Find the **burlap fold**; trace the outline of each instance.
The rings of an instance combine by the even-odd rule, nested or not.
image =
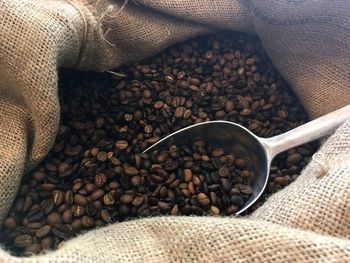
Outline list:
[[[59,1],[55,0],[1,0],[0,5],[0,221],[5,216],[15,196],[22,175],[44,158],[52,145],[59,123],[59,109],[57,85],[57,70],[60,66],[99,71],[109,70],[123,64],[150,56],[175,43],[197,35],[222,29],[229,29],[258,35],[273,62],[298,95],[311,117],[316,117],[350,103],[350,3],[341,0],[299,1],[275,0],[261,1],[225,0],[221,1],[179,0],[140,0],[136,1],[82,0]],[[350,123],[346,123],[319,152],[327,164],[327,170],[318,162],[312,162],[297,181],[273,197],[248,219],[210,218],[156,218],[123,223],[100,229],[75,238],[58,251],[23,261],[91,262],[124,261],[145,262],[184,261],[291,262],[349,262],[350,208],[349,180],[350,172]],[[20,261],[0,249],[0,261]]]

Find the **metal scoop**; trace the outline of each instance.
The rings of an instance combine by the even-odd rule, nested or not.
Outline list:
[[[236,216],[250,207],[260,196],[263,192],[267,184],[271,162],[276,155],[282,152],[300,145],[313,141],[330,134],[347,119],[350,119],[350,105],[349,105],[321,117],[296,128],[283,134],[269,138],[260,138],[244,127],[236,123],[225,121],[210,121],[197,124],[184,128],[169,135],[159,141],[144,151],[146,153],[156,150],[163,150],[172,145],[191,145],[194,139],[201,137],[210,145],[223,148],[228,153],[235,153],[240,156],[247,156],[249,159],[249,168],[253,173],[252,184],[253,192],[251,196],[245,203],[236,213]]]

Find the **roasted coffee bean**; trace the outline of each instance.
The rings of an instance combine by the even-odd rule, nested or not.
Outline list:
[[[71,223],[73,219],[73,215],[71,210],[69,209],[68,209],[64,211],[62,215],[63,222],[66,223]]]
[[[32,198],[31,196],[26,196],[26,198],[24,199],[22,211],[25,212],[29,210],[32,204],[33,203]]]
[[[220,212],[219,208],[215,206],[211,206],[210,208],[210,212],[211,211],[213,215],[219,215],[220,213]]]
[[[170,214],[173,215],[177,215],[179,212],[179,208],[178,204],[175,204],[171,210]]]
[[[253,190],[251,186],[247,185],[241,185],[240,188],[241,193],[245,194],[250,195],[253,193]]]
[[[142,184],[142,180],[140,176],[139,176],[136,175],[132,177],[131,180],[130,179],[132,185],[134,186],[138,186]]]
[[[62,215],[60,213],[56,212],[54,212],[50,213],[47,217],[47,223],[51,225],[51,226],[54,225],[62,223]]]
[[[141,197],[137,196],[131,201],[133,202],[131,202],[133,206],[137,207],[141,206],[144,202],[144,198],[143,196]]]
[[[232,195],[230,198],[230,200],[231,204],[236,205],[234,206],[241,207],[244,203],[244,201],[242,197],[238,195]]]
[[[55,204],[53,200],[51,199],[46,199],[42,201],[40,205],[41,209],[43,210],[45,215],[47,215],[52,212],[55,206]]]
[[[101,198],[105,193],[105,191],[101,189],[98,189],[96,190],[92,193],[90,197],[91,197],[92,200],[97,200]]]
[[[133,200],[133,196],[129,194],[125,194],[120,197],[120,202],[125,203],[131,203]]]
[[[83,226],[87,228],[89,228],[93,226],[94,225],[94,221],[92,217],[87,216],[83,216],[81,219],[82,223]]]
[[[206,194],[202,193],[199,193],[197,197],[198,202],[202,205],[205,206],[209,205],[210,203],[210,201]]]
[[[8,217],[4,220],[3,224],[5,228],[14,230],[17,226],[17,225],[16,221],[14,217]]]
[[[124,140],[120,140],[116,142],[116,148],[122,150],[126,149],[128,146],[128,142]]]
[[[33,240],[31,236],[29,235],[21,235],[17,236],[14,240],[14,244],[18,247],[23,247],[21,248],[27,247],[32,244]]]
[[[184,174],[184,178],[185,182],[189,182],[192,181],[192,173],[191,169],[184,169],[183,172]]]
[[[42,211],[40,207],[36,207],[36,208],[30,210],[28,214],[27,213],[27,218],[30,222],[34,222],[39,220],[44,216],[44,212]]]
[[[47,250],[51,249],[53,245],[53,241],[52,237],[45,237],[47,238],[43,238],[40,243],[43,250]]]
[[[102,209],[100,213],[101,219],[107,223],[113,222],[112,221],[112,219],[108,210],[106,209]]]
[[[82,226],[82,222],[81,219],[74,219],[72,223],[71,224],[72,229],[76,231],[80,230]]]
[[[229,169],[228,171],[227,167],[224,166],[220,168],[219,171],[219,176],[225,178],[227,178],[229,175]]]
[[[95,177],[95,184],[97,187],[101,187],[107,182],[107,178],[105,174],[99,173],[100,174],[96,174]]]
[[[24,255],[28,256],[38,254],[42,249],[41,245],[39,244],[32,244],[26,247],[25,248],[24,253],[23,251]]]
[[[230,206],[225,209],[225,211],[227,215],[231,215],[235,213],[238,209],[238,207],[233,205]]]
[[[94,216],[97,212],[98,209],[97,208],[94,203],[89,203],[86,207],[86,214],[89,216]]]
[[[51,226],[49,225],[45,225],[43,226],[36,231],[36,235],[37,237],[42,238],[46,236],[50,233],[51,229]]]
[[[111,206],[115,204],[115,200],[112,194],[110,193],[106,194],[103,197],[103,203],[107,206]]]
[[[124,167],[124,170],[125,174],[130,175],[128,176],[133,176],[138,174],[140,172],[134,167]]]
[[[87,198],[84,196],[80,194],[75,194],[74,197],[74,203],[80,206],[85,206],[88,202]]]
[[[85,209],[84,207],[79,205],[74,205],[76,206],[72,206],[72,213],[74,217],[80,217],[84,215],[85,213]]]
[[[56,224],[51,230],[54,235],[62,239],[66,239],[67,238],[71,235],[72,229],[72,228],[67,225],[60,224]]]
[[[68,205],[72,205],[74,200],[73,196],[73,192],[69,190],[67,192],[66,190],[65,197],[65,203]]]
[[[52,199],[56,206],[59,206],[64,201],[65,197],[65,193],[63,191],[59,190],[55,190],[54,192],[53,190],[53,195]]]
[[[289,155],[286,161],[288,162],[286,163],[297,164],[301,161],[303,157],[302,155],[298,153],[294,153],[294,154]]]
[[[97,160],[101,162],[105,162],[107,160],[108,156],[106,152],[102,151],[100,151],[97,155]]]

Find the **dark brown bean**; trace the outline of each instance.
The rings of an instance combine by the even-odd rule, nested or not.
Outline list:
[[[45,225],[43,226],[36,231],[36,235],[37,237],[42,238],[46,236],[50,233],[51,229],[51,226],[49,225]]]
[[[210,203],[210,201],[206,194],[202,193],[199,193],[197,197],[198,202],[202,205],[205,206],[209,205]]]
[[[74,197],[74,203],[80,206],[85,206],[88,202],[87,198],[84,196],[80,194],[75,194]]]
[[[32,244],[33,240],[31,236],[26,234],[24,235],[20,235],[15,238],[14,243],[17,247],[27,247]]]

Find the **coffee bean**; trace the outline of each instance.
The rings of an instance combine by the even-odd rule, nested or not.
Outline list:
[[[286,161],[288,162],[286,163],[296,164],[298,163],[302,160],[303,156],[302,155],[298,153],[294,153],[294,154],[289,155]]]
[[[238,209],[238,207],[233,205],[230,206],[225,209],[225,211],[227,215],[231,215],[235,213]]]
[[[26,196],[26,198],[24,199],[22,211],[24,212],[28,211],[32,204],[33,203],[32,198],[31,196]]]
[[[128,146],[128,142],[124,140],[118,140],[116,143],[116,148],[119,148],[117,149],[123,150],[127,148]]]
[[[211,206],[210,209],[210,210],[213,214],[214,215],[219,215],[220,213],[220,212],[219,208],[215,206]]]
[[[232,195],[230,198],[230,200],[231,204],[236,205],[234,206],[241,207],[244,203],[244,201],[242,197],[238,195]]]
[[[77,230],[81,229],[82,225],[82,223],[81,219],[74,219],[72,223],[71,224],[72,229],[77,231]]]
[[[65,198],[65,194],[64,192],[59,190],[55,190],[54,192],[53,190],[53,196],[52,198],[54,199],[52,199],[56,206],[58,206],[63,203],[63,202]]]
[[[75,194],[74,197],[74,203],[80,206],[85,206],[88,202],[87,198],[84,196],[79,194]]]
[[[229,169],[228,171],[227,167],[224,166],[220,168],[219,171],[219,176],[225,178],[227,178],[229,175]]]
[[[24,251],[24,254],[29,256],[32,255],[38,254],[42,249],[41,245],[37,244],[32,244],[28,246],[27,246]]]
[[[25,235],[20,235],[15,238],[14,243],[17,247],[23,247],[21,248],[27,247],[32,244],[33,240],[31,236],[29,235],[23,234]]]
[[[126,204],[122,204],[121,206],[120,204],[119,210],[119,214],[122,216],[127,216],[129,213],[130,209],[128,205]]]
[[[232,185],[229,180],[228,180],[224,178],[221,179],[222,190],[225,192],[229,192],[231,190],[232,186]]]
[[[112,194],[110,193],[106,194],[103,197],[103,203],[108,206],[111,206],[115,204],[115,200]]]
[[[42,238],[46,236],[50,233],[51,229],[51,226],[49,225],[45,225],[43,226],[36,231],[36,235],[37,237]]]
[[[62,223],[62,215],[57,212],[54,212],[50,213],[47,217],[47,223],[51,225],[51,226],[54,225]]]
[[[84,207],[79,205],[74,205],[76,206],[72,206],[72,215],[75,217],[80,217],[84,215],[85,213],[85,209]]]
[[[106,152],[102,151],[100,151],[97,155],[97,160],[102,161],[100,162],[104,162],[106,161],[108,157]]]
[[[125,174],[129,175],[130,176],[136,175],[140,172],[134,167],[124,167],[124,170]]]
[[[85,209],[85,213],[89,216],[94,216],[96,214],[98,209],[97,208],[94,203],[89,203],[86,207]]]
[[[170,214],[173,215],[177,215],[179,212],[179,207],[176,203],[171,210]]]
[[[136,175],[132,177],[131,180],[130,179],[132,185],[134,186],[138,186],[142,184],[142,180],[140,176],[139,176]]]
[[[45,215],[47,215],[52,212],[55,206],[55,204],[53,200],[51,199],[45,199],[47,200],[43,200],[40,205],[41,209],[43,210]]]
[[[209,205],[210,203],[210,201],[206,194],[202,193],[199,193],[197,197],[198,202],[202,205],[205,206]]]
[[[45,178],[45,173],[41,171],[35,171],[34,173],[33,171],[32,177],[33,179],[40,182],[44,180]]]
[[[154,108],[156,109],[160,109],[164,106],[164,102],[162,101],[156,101],[154,104]]]
[[[219,148],[215,149],[211,152],[212,156],[217,157],[219,157],[223,155],[224,153],[223,149]]]
[[[108,223],[112,222],[112,220],[109,212],[107,211],[109,210],[103,209],[102,209],[100,213],[101,219],[107,223]]]
[[[43,239],[42,239],[40,243],[43,250],[48,250],[52,248],[53,244],[53,239],[51,237],[47,237]]]
[[[125,194],[120,197],[120,202],[125,203],[131,203],[133,199],[133,196],[129,194]]]
[[[137,207],[141,206],[144,202],[144,197],[140,197],[136,196],[132,201],[133,202],[131,202],[133,206]]]
[[[189,182],[192,181],[192,173],[191,169],[184,169],[184,178],[185,182]]]
[[[17,225],[16,221],[14,217],[9,217],[5,219],[3,223],[5,227],[5,228],[14,230],[17,226]]]
[[[65,203],[69,205],[73,204],[74,199],[73,198],[73,192],[69,190],[65,192]]]
[[[236,159],[235,162],[236,167],[239,169],[244,169],[246,165],[246,162],[242,159]]]
[[[105,174],[99,173],[100,174],[96,174],[95,177],[95,184],[97,187],[101,187],[107,182],[107,178]]]
[[[165,210],[169,209],[169,205],[167,203],[159,201],[157,204],[158,206],[161,210]]]
[[[71,223],[73,219],[73,215],[71,210],[69,209],[68,209],[64,211],[62,215],[63,222],[66,223]]]
[[[40,207],[35,207],[37,208],[32,208],[27,215],[27,219],[31,222],[34,222],[39,220],[44,216],[44,212],[42,211]]]
[[[98,189],[96,190],[92,193],[90,197],[91,197],[92,200],[97,200],[101,198],[105,193],[105,191],[101,189]]]
[[[65,239],[71,234],[72,228],[68,226],[70,225],[57,224],[51,230],[54,235],[62,239]]]
[[[288,185],[288,184],[290,181],[290,176],[286,175],[286,176],[277,177],[274,181],[277,185],[281,185],[282,186]]]
[[[245,185],[241,185],[240,190],[243,194],[251,195],[253,192],[253,190],[251,186]]]
[[[89,228],[93,226],[94,225],[94,221],[92,217],[87,216],[83,216],[81,220],[83,226],[87,228]]]

